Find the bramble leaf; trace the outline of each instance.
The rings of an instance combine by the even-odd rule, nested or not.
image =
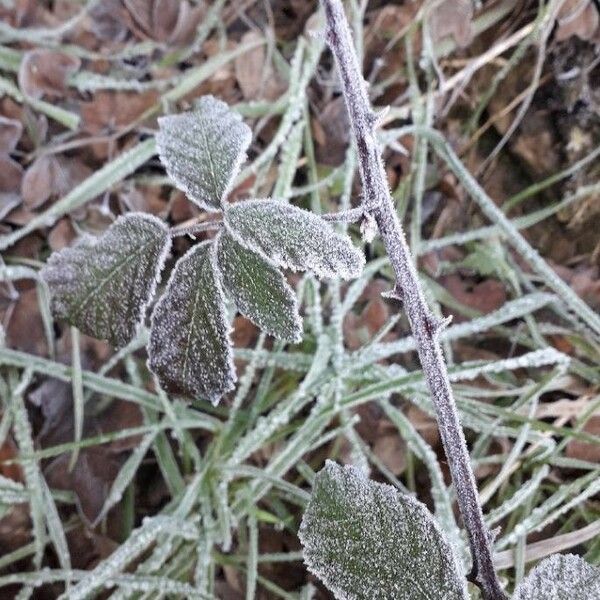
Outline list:
[[[225,224],[247,243],[255,247],[271,258],[277,265],[294,270],[311,270],[317,275],[323,277],[333,277],[337,275],[346,279],[357,276],[361,271],[364,264],[364,256],[353,247],[350,238],[336,233],[332,226],[318,216],[305,210],[273,200],[250,200],[229,206],[225,213]]]
[[[563,555],[555,554],[540,562],[519,585],[515,591],[513,600],[558,600],[563,598],[571,600],[597,600],[600,596],[600,569],[589,564],[578,556],[570,554]]]
[[[150,215],[141,213],[130,213],[117,219],[100,237],[86,236],[75,245],[52,254],[40,273],[49,285],[52,309],[55,316],[79,328],[83,333],[102,339],[106,339],[115,346],[125,346],[135,335],[139,324],[143,321],[146,309],[155,292],[157,281],[171,246],[171,240],[167,226],[160,220]]]
[[[165,292],[154,308],[149,347],[149,367],[156,374],[163,389],[169,392],[194,397],[206,397],[216,405],[222,395],[233,388],[235,377],[231,345],[228,334],[229,327],[226,317],[223,293],[215,265],[214,246],[212,242],[204,242],[193,247],[179,260],[172,273]]]
[[[426,507],[412,498],[401,494],[392,486],[369,481],[357,468],[340,466],[328,460],[325,467],[315,478],[311,499],[303,518],[299,533],[303,548],[305,562],[310,570],[322,580],[337,598],[352,600],[370,600],[374,598],[393,598],[397,600],[464,600],[468,599],[465,584],[452,549]]]
[[[209,210],[220,209],[233,180],[245,158],[252,136],[250,128],[241,120],[241,116],[229,108],[227,104],[211,96],[203,96],[196,104],[197,110],[190,112],[162,117],[158,119],[160,129],[156,137],[159,156],[166,169],[167,173],[179,189],[183,190],[193,202],[202,208]]]
[[[299,341],[302,329],[296,296],[282,274],[273,262],[234,238],[229,232],[225,231],[217,239],[217,259],[224,286],[231,296],[240,312],[268,333],[278,338],[293,341]]]

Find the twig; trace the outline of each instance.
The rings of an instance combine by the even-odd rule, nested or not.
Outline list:
[[[374,133],[376,117],[371,108],[352,42],[351,36],[340,0],[322,0],[327,22],[326,36],[336,61],[357,147],[359,168],[363,185],[364,209],[374,217],[396,276],[395,294],[403,303],[412,328],[423,370],[436,410],[440,432],[456,491],[461,516],[468,533],[473,560],[473,569],[470,577],[481,589],[485,600],[502,600],[506,598],[494,570],[491,548],[491,535],[484,522],[468,451],[459,419],[438,337],[443,325],[434,318],[425,300],[410,253],[391,198],[381,155]]]
[[[170,229],[170,233],[171,237],[174,237],[188,235],[193,236],[201,232],[217,230],[223,226],[223,221],[210,221],[178,226]]]

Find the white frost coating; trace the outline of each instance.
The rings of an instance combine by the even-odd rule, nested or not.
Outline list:
[[[280,339],[297,342],[301,340],[302,326],[296,295],[275,264],[262,253],[248,247],[240,240],[235,238],[230,232],[226,231],[220,234],[217,241],[217,262],[224,287],[233,299],[239,311],[266,332]]]
[[[56,317],[77,327],[85,334],[108,340],[115,346],[123,347],[134,338],[144,320],[147,307],[154,295],[159,276],[171,247],[171,239],[166,225],[156,217],[142,213],[131,213],[120,217],[99,237],[85,236],[75,246],[53,253],[40,273],[50,288],[52,309]]]
[[[129,564],[144,552],[157,538],[160,534],[169,533],[177,535],[186,539],[195,539],[198,534],[197,529],[189,523],[170,517],[158,516],[145,519],[141,527],[133,531],[127,540],[109,557],[103,561],[75,586],[60,596],[60,600],[85,600],[91,597],[94,593],[108,585],[112,578],[122,573]]]
[[[512,600],[598,600],[600,596],[600,569],[589,564],[580,557],[572,554],[561,555],[557,554],[544,560],[535,567],[516,589]]]
[[[172,273],[164,294],[156,305],[152,315],[152,324],[149,347],[149,367],[158,377],[161,387],[171,393],[194,397],[206,397],[214,404],[218,403],[222,395],[234,388],[235,374],[229,332],[224,303],[224,297],[217,271],[214,246],[211,242],[204,242],[193,247],[180,259]]]
[[[353,247],[349,237],[336,233],[332,226],[318,216],[303,209],[269,199],[244,201],[228,207],[225,213],[225,224],[248,244],[263,252],[281,267],[296,270],[310,270],[320,277],[340,277],[347,279],[358,276],[364,264],[364,256]]]
[[[464,600],[468,598],[464,579],[452,548],[424,505],[408,496],[400,494],[396,488],[368,480],[354,467],[342,467],[328,460],[326,466],[316,477],[311,498],[300,527],[299,536],[303,546],[304,559],[309,569],[322,580],[338,599],[347,600],[387,599],[404,600]]]
[[[197,111],[162,117],[158,119],[160,129],[156,137],[159,156],[170,178],[174,181],[178,188],[184,191],[192,201],[202,208],[209,210],[220,209],[233,181],[246,157],[246,151],[252,139],[251,129],[241,120],[240,115],[229,108],[227,104],[211,96],[204,96],[196,103]]]

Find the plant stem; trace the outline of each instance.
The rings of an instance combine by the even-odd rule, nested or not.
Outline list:
[[[378,117],[373,113],[353,45],[346,17],[340,0],[321,0],[326,16],[326,38],[335,58],[357,147],[359,169],[363,185],[364,210],[373,216],[384,244],[396,277],[395,296],[403,302],[412,329],[423,370],[437,414],[438,426],[454,483],[460,513],[468,534],[474,566],[469,578],[480,587],[485,600],[503,600],[507,598],[498,580],[494,569],[491,546],[491,535],[485,525],[469,455],[449,381],[446,367],[439,341],[439,334],[444,325],[435,319],[425,300],[413,261],[390,194],[382,158],[374,133]]]

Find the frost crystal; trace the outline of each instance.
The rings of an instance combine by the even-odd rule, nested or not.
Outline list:
[[[245,158],[252,136],[250,128],[242,121],[240,115],[234,112],[223,102],[211,96],[204,96],[197,102],[195,111],[163,117],[158,120],[160,129],[156,137],[160,159],[165,166],[168,174],[178,187],[186,193],[190,199],[202,208],[209,210],[220,209],[233,180]]]
[[[246,242],[260,250],[280,266],[294,270],[311,270],[317,275],[323,277],[332,277],[339,276],[346,279],[359,275],[364,264],[364,257],[355,249],[347,236],[336,233],[331,225],[316,215],[299,208],[272,200],[251,200],[230,206],[225,213],[225,224]]]
[[[464,580],[453,551],[424,505],[409,497],[401,494],[391,486],[374,482],[365,478],[358,469],[351,467],[343,468],[329,460],[316,478],[311,499],[301,525],[299,534],[304,550],[304,558],[309,570],[321,578],[339,599],[360,600],[387,598],[398,600],[466,600],[467,596]]]
[[[193,397],[204,396],[216,405],[222,395],[233,388],[235,376],[222,290],[215,264],[214,246],[210,241],[194,246],[180,259],[172,273],[166,290],[153,311],[149,350],[149,367],[157,376],[162,387],[169,392]]]
[[[117,219],[101,237],[86,236],[76,246],[53,253],[40,273],[49,286],[52,298],[52,309],[57,318],[64,320],[80,329],[85,334],[107,340],[115,346],[124,346],[135,336],[139,324],[143,321],[146,309],[154,294],[157,280],[171,245],[167,225],[149,214],[131,213]]]
[[[231,296],[240,312],[268,333],[278,338],[293,341],[299,341],[302,329],[296,296],[275,264],[260,253],[247,247],[227,232],[223,232],[217,242],[217,255],[218,265],[224,286]]]
[[[562,555],[556,554],[540,562],[520,584],[515,591],[513,600],[560,600],[564,599],[575,600],[597,600],[600,596],[600,569],[589,564],[581,558],[572,554]]]

